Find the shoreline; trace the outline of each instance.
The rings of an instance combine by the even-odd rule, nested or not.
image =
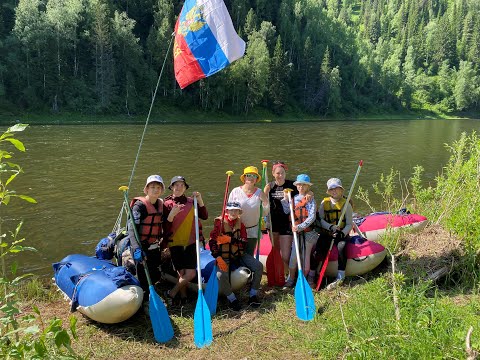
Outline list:
[[[182,111],[169,107],[163,107],[150,116],[149,124],[207,124],[244,123],[287,123],[310,122],[355,121],[399,121],[422,120],[480,120],[480,114],[473,113],[465,114],[437,114],[425,111],[417,112],[405,112],[374,114],[360,114],[356,116],[346,116],[319,117],[295,112],[280,116],[264,111],[258,111],[246,116],[242,115],[233,115],[222,113],[210,113],[195,111]],[[53,114],[49,113],[42,113],[4,114],[0,113],[0,125],[7,126],[17,123],[26,123],[32,125],[107,125],[111,124],[142,125],[146,123],[147,114],[130,115],[101,115],[95,114],[89,115],[70,113]]]

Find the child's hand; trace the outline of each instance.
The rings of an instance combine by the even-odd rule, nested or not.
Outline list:
[[[145,253],[140,248],[136,248],[133,254],[133,258],[136,264],[137,263],[142,263],[146,257]]]
[[[192,196],[197,198],[198,205],[200,206],[204,206],[204,203],[201,195],[200,192],[194,191],[192,194]]]
[[[268,194],[270,192],[271,188],[270,184],[268,182],[264,188],[264,193]]]
[[[306,194],[305,198],[307,202],[310,202],[313,198],[314,200],[314,193],[311,191],[310,191]]]
[[[329,227],[329,231],[333,232],[334,233],[338,231],[336,230],[339,230],[338,226],[334,224],[333,224]]]
[[[183,209],[185,205],[181,204],[175,204],[172,208],[168,216],[167,220],[171,222],[172,222],[174,217],[183,210]]]

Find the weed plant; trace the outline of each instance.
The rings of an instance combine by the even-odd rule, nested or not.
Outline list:
[[[0,358],[11,359],[58,359],[63,358],[78,359],[71,346],[71,335],[76,338],[76,318],[71,316],[69,328],[70,333],[63,327],[62,320],[55,318],[48,321],[44,320],[37,306],[33,305],[31,313],[26,314],[21,311],[20,296],[17,290],[23,286],[29,297],[39,296],[39,285],[34,282],[25,283],[24,280],[32,274],[17,275],[18,270],[17,263],[13,261],[8,271],[6,257],[24,251],[35,251],[34,248],[23,245],[25,238],[21,238],[20,234],[22,223],[20,222],[14,231],[10,232],[9,236],[1,232],[2,219],[0,217],[0,305],[0,354]],[[19,194],[10,189],[10,185],[22,171],[21,167],[11,161],[13,153],[0,147],[0,210],[8,205],[11,199],[17,198],[33,203],[37,202],[29,196]],[[28,125],[18,124],[9,129],[0,136],[0,146],[11,144],[19,151],[26,151],[23,143],[14,137],[15,133],[24,130]]]

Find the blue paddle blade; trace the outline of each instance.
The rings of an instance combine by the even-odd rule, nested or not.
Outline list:
[[[215,315],[217,306],[219,287],[218,279],[217,274],[217,267],[218,266],[214,265],[207,284],[205,292],[205,300],[210,311],[210,315]]]
[[[312,290],[308,284],[303,273],[300,272],[298,276],[295,288],[294,297],[295,295],[296,309],[297,317],[304,321],[308,321],[313,320],[316,313],[316,308],[315,304]]]
[[[199,348],[203,348],[205,346],[209,346],[213,340],[212,330],[211,323],[211,315],[205,300],[201,289],[199,289],[197,302],[194,314],[194,341],[195,345]]]
[[[154,333],[155,340],[160,343],[165,343],[172,339],[174,335],[174,331],[165,305],[156,292],[153,285],[150,285],[149,288],[150,293],[149,298],[149,313]]]

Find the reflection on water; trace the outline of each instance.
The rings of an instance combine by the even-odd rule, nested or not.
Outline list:
[[[162,175],[167,185],[173,175],[184,175],[190,185],[189,191],[201,191],[212,220],[205,222],[206,234],[210,231],[213,220],[221,211],[227,170],[234,170],[231,187],[240,185],[239,176],[247,165],[261,166],[261,159],[284,160],[289,166],[288,177],[293,179],[298,173],[307,173],[311,176],[317,200],[323,199],[326,181],[331,177],[340,177],[347,188],[353,179],[359,160],[364,159],[364,166],[357,185],[370,189],[372,183],[378,181],[380,173],[388,173],[392,167],[400,171],[403,177],[409,177],[414,166],[420,163],[425,169],[425,179],[430,182],[441,170],[449,156],[443,145],[457,139],[462,131],[480,130],[480,121],[469,120],[449,121],[439,120],[419,121],[328,121],[315,123],[273,124],[150,125],[141,151],[129,196],[141,194],[146,177],[154,172]],[[14,161],[22,165],[25,172],[11,184],[15,190],[35,197],[39,203],[34,205],[16,200],[2,209],[3,229],[13,227],[20,219],[24,219],[22,234],[27,237],[27,244],[35,247],[40,251],[36,254],[20,254],[19,261],[27,270],[40,274],[51,274],[51,264],[72,253],[93,254],[95,244],[112,230],[122,204],[122,194],[117,189],[128,182],[142,132],[144,126],[124,125],[83,126],[32,126],[19,136],[27,148],[27,153],[15,155]],[[356,212],[369,212],[365,205],[356,200]]]

